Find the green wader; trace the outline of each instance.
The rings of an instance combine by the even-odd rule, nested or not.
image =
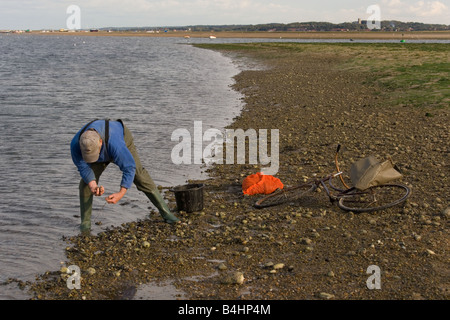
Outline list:
[[[138,190],[144,192],[154,206],[155,205],[165,222],[172,224],[179,221],[179,219],[173,215],[158,190],[155,184],[146,169],[142,166],[135,147],[131,133],[128,128],[124,124],[124,140],[135,161],[136,167],[134,182]],[[91,229],[91,219],[93,196],[87,184],[86,184],[82,178],[79,185],[80,207],[81,218],[80,231],[83,233],[89,233]],[[109,163],[92,163],[91,167],[95,175],[96,180],[98,184],[101,173],[105,170]]]

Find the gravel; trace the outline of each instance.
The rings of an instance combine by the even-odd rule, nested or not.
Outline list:
[[[351,163],[362,157],[372,154],[381,160],[390,155],[404,174],[402,181],[412,187],[412,196],[404,207],[395,207],[381,212],[356,214],[344,212],[327,199],[324,192],[317,193],[308,201],[258,210],[252,206],[259,196],[244,197],[241,188],[243,178],[260,170],[261,166],[252,164],[216,165],[208,169],[211,178],[204,180],[204,209],[200,212],[178,214],[183,223],[174,226],[163,223],[158,213],[152,212],[144,219],[108,229],[95,236],[79,236],[67,238],[67,265],[78,265],[81,270],[81,289],[69,290],[60,270],[46,272],[28,286],[35,299],[132,299],[135,288],[143,284],[169,280],[188,299],[417,299],[449,299],[449,260],[448,199],[449,109],[417,109],[402,105],[386,105],[376,93],[378,89],[365,82],[371,74],[343,71],[340,65],[346,56],[287,50],[280,48],[239,52],[263,65],[262,69],[244,71],[237,75],[234,88],[244,93],[245,107],[229,128],[280,129],[280,167],[276,176],[287,186],[296,184],[305,177],[322,176],[334,171],[334,152],[338,143],[343,146],[340,157],[341,170],[348,172]],[[370,265],[378,265],[381,271],[382,289],[368,290],[366,282],[370,275],[365,272]],[[173,209],[176,205],[173,195],[167,192],[166,197]],[[428,111],[434,117],[426,117]]]

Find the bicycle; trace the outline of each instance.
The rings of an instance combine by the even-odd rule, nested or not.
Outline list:
[[[338,207],[346,211],[351,211],[357,213],[379,211],[398,205],[406,201],[411,193],[410,188],[402,184],[384,184],[370,187],[364,190],[359,190],[354,187],[349,187],[345,182],[342,176],[343,172],[339,170],[338,160],[338,154],[340,149],[340,145],[338,145],[335,157],[335,162],[337,173],[330,174],[320,179],[313,179],[302,184],[296,186],[279,189],[257,201],[253,206],[259,209],[267,207],[279,205],[291,201],[295,201],[300,199],[315,191],[321,185],[332,203],[337,202]],[[345,189],[338,188],[332,181],[336,176],[340,178],[341,182]],[[325,182],[328,182],[329,186],[338,193],[333,194]]]

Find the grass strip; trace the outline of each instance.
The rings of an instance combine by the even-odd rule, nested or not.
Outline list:
[[[404,105],[422,108],[425,107],[448,108],[450,101],[450,53],[448,44],[386,43],[256,43],[245,43],[243,44],[198,44],[197,47],[216,50],[252,52],[261,59],[276,59],[284,55],[295,54],[328,54],[343,58],[340,67],[344,70],[351,70],[367,74],[367,79],[361,79],[361,83],[367,83],[373,85],[377,90],[376,94],[381,96],[386,105]]]

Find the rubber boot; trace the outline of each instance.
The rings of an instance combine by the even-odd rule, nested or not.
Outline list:
[[[162,217],[167,223],[172,224],[177,223],[175,222],[181,221],[176,217],[175,217],[158,191],[156,191],[152,193],[145,193],[146,195],[150,200],[157,208]]]
[[[80,196],[80,211],[81,219],[80,230],[82,235],[89,235],[91,230],[91,217],[92,209],[93,197],[92,195],[89,197],[84,197]]]

